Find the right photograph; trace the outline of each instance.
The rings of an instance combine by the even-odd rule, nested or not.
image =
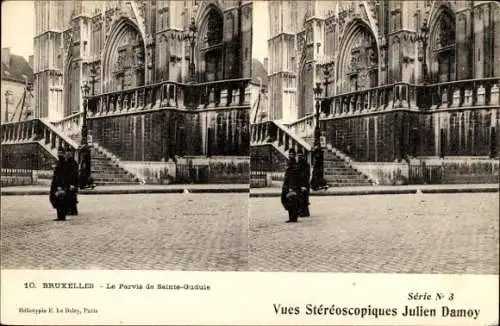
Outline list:
[[[382,0],[378,1],[254,1],[253,8],[252,63],[250,133],[249,269],[253,271],[296,272],[480,274],[499,274],[500,37],[500,4],[495,1],[415,1]]]

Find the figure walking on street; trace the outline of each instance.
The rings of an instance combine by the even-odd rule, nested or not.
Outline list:
[[[300,196],[300,188],[298,180],[297,165],[295,154],[295,150],[292,148],[289,152],[289,156],[287,168],[285,174],[281,195],[281,201],[285,209],[288,211],[289,219],[287,223],[293,222],[297,222],[299,206]]]
[[[304,217],[310,217],[309,206],[309,202],[310,180],[310,165],[304,155],[303,151],[298,151],[298,174],[299,184],[301,192],[300,209],[299,216]]]
[[[77,192],[78,194],[78,183],[79,179],[78,175],[79,173],[79,169],[78,164],[75,159],[75,151],[71,148],[67,148],[66,153],[66,169],[67,169],[66,173],[68,178],[69,187],[68,200],[68,208],[67,215],[78,215],[77,202],[78,204]]]
[[[66,219],[67,207],[67,199],[69,188],[69,184],[68,179],[66,175],[67,170],[65,162],[65,153],[63,148],[59,146],[58,151],[58,160],[55,166],[52,179],[49,196],[49,199],[53,207],[57,212],[57,216],[56,221],[63,221]]]

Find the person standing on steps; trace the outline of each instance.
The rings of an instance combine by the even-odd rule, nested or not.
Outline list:
[[[298,176],[299,183],[300,189],[301,200],[300,201],[299,216],[304,217],[310,217],[309,206],[310,176],[311,172],[310,171],[310,165],[304,155],[303,151],[299,151],[297,156],[298,160],[297,164]]]
[[[300,187],[298,182],[297,165],[295,154],[295,150],[292,148],[289,152],[289,157],[285,174],[281,195],[281,202],[285,209],[288,211],[289,219],[286,223],[297,222],[299,206],[300,194]]]
[[[91,176],[91,154],[90,149],[88,144],[83,144],[79,149],[79,185],[80,189],[91,188],[93,189],[95,186],[93,178]]]
[[[323,177],[323,173],[322,168],[324,160],[323,153],[320,146],[314,145],[312,150],[313,160],[313,165],[312,178],[310,183],[310,187],[314,190],[325,190],[329,188],[326,182]]]
[[[67,203],[68,202],[67,198],[69,189],[69,185],[68,178],[66,175],[67,170],[67,166],[65,162],[65,153],[63,148],[59,146],[57,155],[58,159],[54,169],[49,195],[49,199],[53,207],[57,212],[57,217],[54,221],[65,221],[68,206]]]

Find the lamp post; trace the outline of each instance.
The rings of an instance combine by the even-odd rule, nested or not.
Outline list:
[[[90,150],[88,146],[88,132],[87,119],[88,99],[89,87],[87,82],[85,81],[81,87],[82,92],[83,96],[83,113],[82,132],[82,136],[81,143],[82,147],[78,154],[80,168],[79,171],[79,180],[80,188],[95,187],[91,175],[91,155]]]
[[[420,31],[417,35],[417,38],[419,42],[420,42],[422,46],[421,51],[422,51],[420,57],[419,55],[419,60],[422,61],[422,81],[424,85],[428,82],[427,75],[428,68],[427,67],[427,58],[426,53],[428,44],[429,28],[427,20],[427,18],[424,18]]]
[[[185,39],[189,42],[191,49],[191,53],[189,67],[189,80],[193,82],[195,81],[195,72],[194,53],[194,49],[196,40],[197,32],[197,28],[196,26],[194,17],[192,17],[188,29],[185,34]]]
[[[314,145],[312,155],[313,153],[313,167],[311,183],[311,189],[316,190],[321,189],[326,187],[326,182],[324,179],[324,168],[323,151],[321,147],[321,143],[320,139],[321,135],[320,122],[320,105],[322,90],[320,82],[316,82],[316,86],[313,90],[315,97],[316,102],[315,105],[316,112],[315,113],[315,117],[316,123],[314,131]]]
[[[90,82],[92,86],[91,91],[91,95],[94,96],[95,96],[95,91],[96,75],[96,71],[95,62],[92,62],[90,70],[90,76],[91,80]]]
[[[83,145],[87,145],[88,143],[88,135],[87,118],[88,98],[89,88],[88,83],[85,81],[81,87],[82,92],[83,96],[83,112],[82,131],[82,135],[81,144]]]
[[[328,66],[325,66],[323,71],[325,80],[323,83],[323,84],[325,87],[325,98],[328,97],[328,85],[332,83],[329,80],[329,76],[330,72],[329,71]]]
[[[5,117],[4,122],[8,122],[9,120],[9,115],[8,106],[11,99],[12,94],[13,94],[11,90],[6,90],[5,93]]]

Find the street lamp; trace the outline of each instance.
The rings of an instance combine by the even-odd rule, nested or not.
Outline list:
[[[87,123],[87,117],[88,99],[89,87],[87,82],[85,81],[81,87],[82,92],[83,96],[83,112],[82,131],[82,135],[81,144],[83,145],[87,145],[88,130]]]
[[[5,118],[4,122],[8,122],[9,120],[9,115],[8,106],[11,100],[11,95],[12,97],[13,93],[11,90],[6,90],[5,93]]]
[[[194,17],[192,17],[191,20],[189,27],[185,34],[185,38],[189,43],[191,47],[191,53],[189,67],[189,79],[194,82],[195,78],[195,71],[194,54],[194,50],[197,34],[197,28],[196,26]]]
[[[88,146],[88,129],[87,122],[88,96],[90,88],[86,80],[81,87],[82,92],[83,96],[83,108],[82,135],[81,144],[82,146],[78,156],[79,160],[80,169],[79,170],[79,179],[80,188],[95,187],[91,175],[91,155],[90,150]]]
[[[91,80],[90,83],[92,84],[92,88],[91,95],[94,96],[95,96],[95,91],[96,75],[96,71],[95,62],[92,62],[90,70],[90,76]]]
[[[332,83],[329,80],[329,76],[330,72],[329,71],[328,66],[325,66],[323,71],[325,80],[323,84],[325,87],[325,98],[328,97],[328,85]]]
[[[320,139],[321,135],[320,124],[320,105],[322,90],[320,82],[316,82],[316,86],[313,90],[315,97],[315,110],[316,108],[315,117],[316,123],[314,131],[314,146],[312,154],[313,154],[313,167],[311,183],[311,189],[316,190],[321,189],[326,187],[326,182],[324,179],[324,168],[323,151],[321,147],[321,143]]]
[[[426,84],[428,80],[427,79],[427,70],[428,72],[427,63],[427,57],[426,55],[428,43],[429,29],[427,18],[424,18],[421,28],[419,33],[417,33],[417,39],[421,45],[421,53],[419,53],[419,61],[422,61],[422,80],[423,84]]]

